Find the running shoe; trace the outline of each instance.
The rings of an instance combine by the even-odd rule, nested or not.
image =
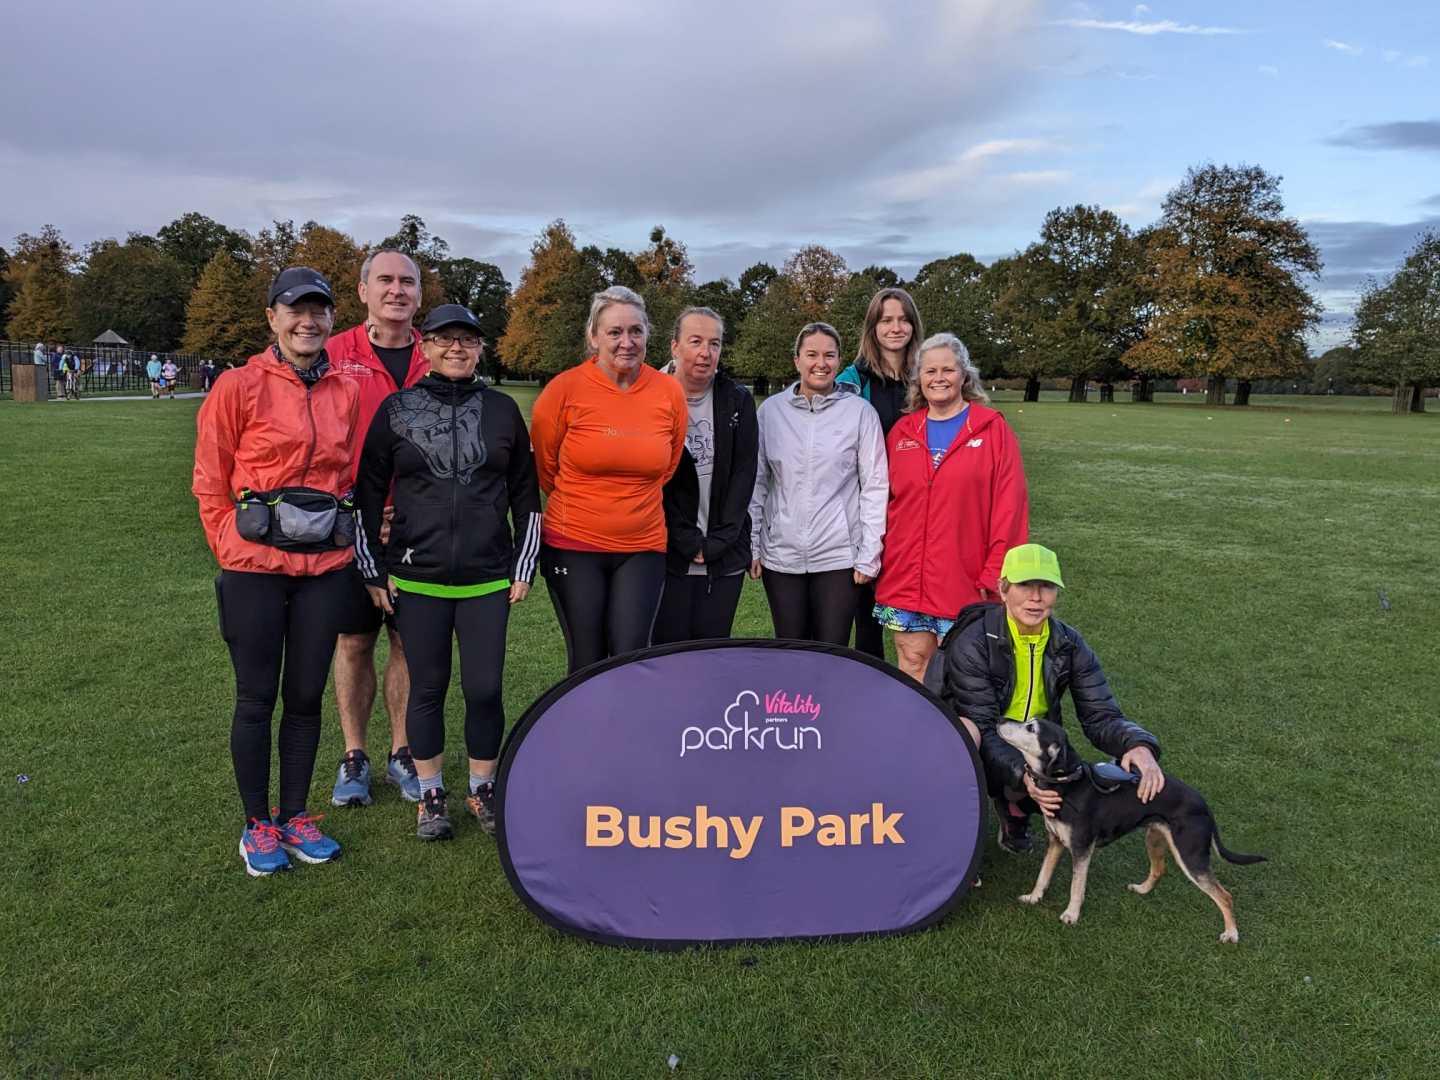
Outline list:
[[[302,815],[296,816],[279,826],[279,844],[286,852],[304,862],[314,864],[329,862],[338,857],[341,851],[339,843],[323,834],[314,824],[324,815]]]
[[[271,820],[250,819],[242,833],[239,846],[239,853],[250,876],[268,876],[278,871],[289,870],[290,864],[285,852],[280,845],[281,832]]]
[[[402,798],[411,802],[420,802],[421,795],[417,772],[408,744],[390,755],[387,763],[386,782],[399,787]]]
[[[495,786],[493,781],[486,781],[478,790],[467,795],[465,802],[467,810],[478,822],[483,831],[492,835],[495,830],[495,810],[494,806]]]
[[[453,827],[448,811],[445,790],[437,788],[427,792],[417,807],[417,826],[416,833],[419,838],[427,841],[453,838]]]
[[[1029,829],[1030,817],[1007,800],[996,798],[993,802],[999,822],[997,841],[1000,847],[1005,851],[1016,854],[1023,854],[1032,850],[1033,846]]]
[[[369,806],[373,801],[370,792],[370,762],[364,750],[356,749],[347,752],[341,761],[332,794],[332,806]]]

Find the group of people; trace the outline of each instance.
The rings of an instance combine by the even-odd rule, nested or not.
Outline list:
[[[320,733],[320,705],[332,660],[345,747],[330,800],[341,807],[372,802],[367,726],[382,680],[392,736],[383,778],[417,806],[417,836],[430,841],[455,834],[443,774],[445,700],[458,641],[468,772],[465,808],[484,831],[494,831],[495,768],[505,723],[501,691],[510,607],[526,599],[537,570],[544,575],[572,671],[649,645],[730,636],[745,575],[762,581],[777,637],[849,644],[884,659],[882,629],[892,630],[900,669],[919,682],[929,676],[956,708],[983,758],[1006,849],[1025,850],[1031,812],[1053,812],[1053,798],[1033,789],[993,730],[998,719],[1054,714],[1067,687],[1091,741],[1157,780],[1155,739],[1121,715],[1083,638],[1051,616],[1060,574],[1053,553],[1028,542],[1028,498],[1017,440],[988,400],[965,345],[951,333],[925,337],[913,299],[901,288],[882,289],[870,302],[854,362],[841,371],[841,335],[826,323],[808,323],[794,340],[795,381],[757,407],[749,392],[720,371],[725,323],[708,307],[686,308],[671,327],[669,364],[662,372],[646,362],[653,330],[642,297],[620,286],[595,294],[584,333],[589,356],[544,386],[527,427],[516,403],[476,377],[484,342],[478,318],[462,305],[439,305],[416,331],[421,274],[406,254],[380,250],[364,260],[359,287],[367,321],[333,337],[334,295],[325,277],[303,266],[284,269],[269,287],[266,312],[276,343],[216,384],[199,413],[193,492],[221,571],[216,584],[221,626],[237,675],[231,746],[245,817],[239,852],[252,876],[336,857],[340,848],[306,808]],[[269,807],[270,724],[280,696],[278,808]],[[385,673],[376,678],[376,644],[383,625],[390,641]]]

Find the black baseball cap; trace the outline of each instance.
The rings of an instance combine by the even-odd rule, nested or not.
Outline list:
[[[273,307],[277,302],[292,305],[302,298],[318,295],[333,307],[334,297],[331,285],[323,275],[310,267],[296,266],[283,269],[272,281],[267,294],[267,307]]]
[[[422,333],[429,333],[450,325],[462,325],[480,333],[481,325],[477,317],[464,305],[450,303],[438,306],[428,314],[421,327]]]

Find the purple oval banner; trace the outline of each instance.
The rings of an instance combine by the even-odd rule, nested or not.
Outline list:
[[[559,929],[608,943],[669,947],[689,944],[897,933],[935,923],[962,897],[979,869],[985,798],[978,756],[948,711],[933,695],[893,669],[851,650],[784,641],[702,641],[647,650],[585,669],[548,692],[524,715],[505,746],[500,769],[498,842],[503,865],[517,893],[543,920]]]

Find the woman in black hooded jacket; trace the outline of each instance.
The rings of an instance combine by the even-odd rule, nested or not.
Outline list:
[[[417,832],[421,839],[443,839],[453,835],[442,778],[445,699],[451,676],[452,638],[458,638],[469,766],[468,810],[488,833],[494,829],[493,780],[504,724],[501,690],[509,607],[529,594],[539,549],[541,514],[539,488],[528,432],[515,400],[484,385],[474,374],[483,344],[478,319],[462,305],[440,305],[423,323],[421,347],[432,368],[416,385],[385,398],[366,436],[354,495],[362,526],[357,535],[357,564],[376,605],[394,613],[411,671],[406,726],[421,788]],[[382,567],[377,560],[384,506],[393,487],[394,514]]]

